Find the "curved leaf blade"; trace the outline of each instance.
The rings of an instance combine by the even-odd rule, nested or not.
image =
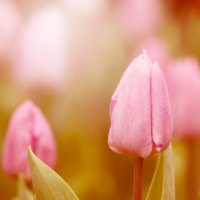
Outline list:
[[[30,147],[29,147],[28,151],[29,161],[30,168],[32,176],[33,187],[36,194],[37,199],[40,200],[78,200],[78,198],[76,195],[65,181],[54,171],[50,168],[37,157],[32,151]]]
[[[24,176],[20,175],[18,181],[18,183],[17,196],[12,199],[13,200],[35,200],[35,199],[32,193],[27,187],[25,181]]]
[[[156,168],[150,187],[147,195],[146,200],[175,200],[175,183],[174,172],[173,161],[171,144],[165,151],[159,154],[158,162]]]

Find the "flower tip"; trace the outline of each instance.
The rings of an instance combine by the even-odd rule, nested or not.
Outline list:
[[[149,55],[146,49],[143,49],[143,55],[149,57]]]
[[[24,101],[23,105],[27,107],[33,107],[35,105],[33,101],[29,99],[28,99]]]
[[[149,66],[152,65],[152,62],[149,55],[148,51],[145,49],[144,48],[141,54],[139,54],[139,56],[134,60],[138,60],[137,61],[141,59],[144,63],[145,60],[146,64],[147,62]]]
[[[152,69],[156,70],[154,69],[157,69],[161,70],[159,63],[157,61],[153,63],[152,68]]]
[[[32,149],[30,145],[28,147],[28,153],[29,155],[32,151]]]
[[[112,145],[110,144],[109,143],[109,148],[114,152],[120,154],[122,154],[122,152],[118,149]]]
[[[31,163],[32,157],[34,154],[30,145],[29,144],[27,151],[28,156],[29,164]]]
[[[155,149],[158,153],[161,152],[162,148],[163,149],[162,145],[158,145],[160,146],[156,146]]]

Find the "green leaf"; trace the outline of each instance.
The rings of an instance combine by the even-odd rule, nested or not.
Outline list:
[[[165,151],[159,154],[158,162],[157,165],[151,184],[147,195],[146,200],[175,200],[175,186],[174,171],[172,153],[172,151],[171,144]]]
[[[78,198],[66,182],[54,171],[50,168],[37,157],[32,151],[30,147],[29,147],[28,151],[30,170],[31,170],[33,186],[36,196],[38,200],[78,200]]]
[[[35,199],[31,191],[27,188],[24,177],[23,175],[20,175],[18,181],[18,185],[17,196],[11,200],[33,200]]]

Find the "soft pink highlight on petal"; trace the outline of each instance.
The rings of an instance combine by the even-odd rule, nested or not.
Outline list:
[[[165,79],[157,64],[152,64],[145,50],[144,53],[136,58],[128,67],[111,99],[110,113],[111,121],[111,125],[108,138],[108,143],[111,149],[116,152],[123,152],[130,153],[145,158],[155,152],[163,151],[169,144],[172,134],[172,120],[171,111]]]
[[[52,131],[47,121],[40,110],[31,101],[27,101],[17,108],[12,117],[10,121],[4,145],[3,158],[3,168],[6,173],[10,176],[16,177],[21,173],[25,174],[27,179],[30,179],[30,174],[27,155],[27,151],[29,144],[32,148],[34,153],[42,160],[51,167],[55,167],[56,161],[56,147],[55,140],[53,136]]]

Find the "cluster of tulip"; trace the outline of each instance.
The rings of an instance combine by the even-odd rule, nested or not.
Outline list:
[[[94,0],[62,0],[56,1],[36,0],[28,4],[25,0],[0,0],[0,131],[7,129],[6,134],[0,137],[2,171],[0,167],[0,176],[3,180],[0,184],[0,198],[10,198],[14,195],[1,194],[6,187],[1,183],[10,178],[19,185],[14,200],[61,200],[94,199],[103,198],[145,200],[173,200],[178,199],[196,200],[200,198],[199,187],[200,181],[198,153],[200,133],[200,65],[198,60],[200,53],[196,35],[200,33],[198,25],[200,5],[199,0],[171,0],[167,2],[160,0],[122,0],[118,1]],[[131,174],[124,166],[120,166],[122,157],[116,156],[112,151],[120,154],[124,153],[134,158],[133,195],[123,188],[131,186],[126,178]],[[69,166],[75,170],[77,174],[71,182],[64,176],[71,173],[59,160],[66,160],[66,151],[73,157],[82,160],[78,163],[71,159]],[[63,150],[61,145],[66,146],[67,141],[73,144],[68,150]],[[131,62],[125,70],[120,66],[127,66],[127,62]],[[64,168],[56,168],[57,163]],[[48,112],[42,110],[46,105]],[[83,132],[89,132],[86,137]]]
[[[145,51],[140,55],[130,64],[125,72],[118,86],[111,99],[110,109],[111,125],[108,142],[111,149],[117,152],[125,152],[130,153],[136,156],[135,163],[134,199],[138,200],[142,199],[142,171],[143,159],[153,154],[159,153],[167,148],[172,138],[172,117],[167,88],[163,74],[157,63],[152,63]],[[33,152],[44,162],[51,167],[54,167],[56,162],[56,144],[50,127],[47,121],[39,109],[31,101],[27,101],[16,110],[11,118],[5,141],[3,155],[3,166],[5,173],[12,177],[16,177],[25,176],[26,181],[30,181],[31,177],[27,151],[29,146],[31,147]],[[56,188],[51,189],[56,178],[49,175],[49,171],[37,166],[37,162],[35,161],[30,149],[29,150],[31,171],[32,171],[34,188],[38,199],[55,199],[57,198],[74,199],[78,198],[68,188],[62,187],[62,182],[58,182]],[[170,199],[175,199],[174,189],[174,185],[170,185],[167,191]],[[24,198],[25,192],[27,192],[24,188],[20,188],[19,198]],[[39,171],[44,173],[42,178],[35,172],[34,167]],[[174,183],[174,179],[170,177],[169,182]],[[40,186],[43,184],[41,180],[43,178],[46,186]],[[26,199],[35,198],[29,194]],[[159,161],[158,170],[162,166]],[[173,176],[172,170],[167,172]],[[44,187],[46,187],[51,191],[45,191]],[[166,154],[171,159],[171,153]],[[168,162],[168,167],[173,168]],[[151,196],[151,188],[149,196]],[[156,172],[155,177],[158,176]]]
[[[162,155],[163,159],[159,159],[158,164],[147,199],[151,199],[152,192],[158,183],[154,180],[161,181],[160,183],[163,187],[159,195],[157,193],[158,199],[162,198],[171,200],[175,199],[172,155],[171,150],[164,150],[169,146],[172,136],[173,126],[171,109],[166,82],[163,74],[158,64],[151,61],[146,51],[139,55],[128,67],[121,79],[111,99],[110,108],[111,127],[109,132],[108,143],[111,149],[118,153],[129,153],[135,156],[134,193],[134,199],[138,200],[142,199],[142,181],[143,159],[154,154],[160,154],[163,150],[167,151]],[[47,121],[39,109],[31,101],[27,101],[17,109],[11,118],[4,146],[3,156],[3,166],[5,173],[12,177],[18,177],[22,174],[27,181],[31,179],[27,150],[30,145],[35,154],[50,167],[54,167],[56,162],[56,144],[50,127]],[[190,91],[184,78],[191,76],[193,83],[193,88],[197,90],[200,88],[200,75],[197,64],[194,59],[187,59],[181,62],[175,63],[175,67],[169,68],[168,77],[169,86],[173,84],[171,95],[174,114],[175,129],[177,134],[177,138],[185,137],[194,138],[199,126],[198,120],[191,120],[191,126],[184,127],[182,124],[188,122],[188,117],[182,113],[184,108],[188,109],[186,104],[178,111],[179,100],[186,90]],[[54,199],[55,191],[60,193],[60,198],[68,198],[68,189],[64,193],[60,183],[58,183],[58,189],[50,190],[46,195],[46,191],[40,192],[42,187],[38,189],[38,185],[34,185],[38,199]],[[48,170],[42,175],[45,177],[46,185],[51,189],[51,180],[48,176]],[[40,178],[33,168],[33,183],[38,184]],[[184,103],[190,104],[199,100],[189,96]],[[173,86],[179,87],[178,92],[173,93]],[[177,79],[176,75],[181,76],[181,80]],[[193,111],[199,113],[197,108]],[[160,175],[159,170],[164,170]],[[72,199],[77,197],[73,195]],[[184,74],[182,69],[184,68]]]

